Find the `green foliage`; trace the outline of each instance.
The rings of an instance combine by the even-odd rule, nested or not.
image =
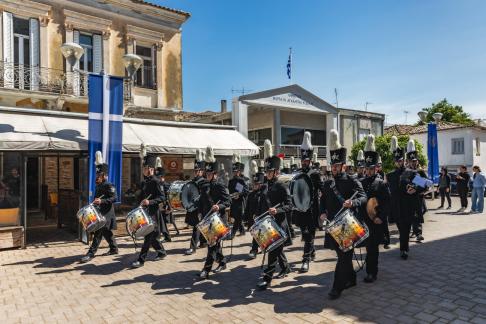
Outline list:
[[[427,123],[434,121],[433,117],[432,117],[434,113],[443,113],[442,121],[457,123],[465,125],[471,125],[475,122],[471,119],[469,114],[463,111],[463,106],[454,105],[450,104],[446,99],[444,99],[437,103],[433,103],[431,107],[424,108],[421,110],[427,112]],[[424,124],[420,120],[417,124]]]
[[[385,173],[392,171],[394,168],[394,161],[392,152],[390,151],[391,135],[383,135],[375,138],[375,142],[376,150],[380,155],[382,159],[382,163],[383,169]],[[355,143],[352,148],[351,153],[350,159],[356,164],[356,160],[359,149],[364,150],[366,142],[366,138],[361,141]],[[415,140],[416,149],[418,153],[420,165],[422,165],[426,170],[427,161],[426,157],[423,152],[423,147],[420,143]],[[402,135],[401,136],[397,136],[398,140],[399,146],[406,150],[407,144],[409,140],[409,135]]]

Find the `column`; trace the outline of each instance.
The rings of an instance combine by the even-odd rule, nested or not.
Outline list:
[[[110,30],[106,30],[102,32],[102,40],[103,38],[102,45],[103,49],[102,53],[103,57],[103,69],[104,73],[109,75],[111,73],[110,58],[110,38],[111,34]]]
[[[39,32],[40,42],[39,40],[40,50],[40,67],[43,68],[49,68],[49,47],[48,32],[48,28],[49,18],[45,16],[40,16],[39,19],[40,25]],[[41,73],[42,75],[42,70]]]
[[[237,125],[237,129],[243,136],[248,137],[248,105],[238,100],[238,98],[235,98],[232,103],[232,122],[236,127]]]
[[[162,42],[160,42],[156,44],[156,73],[157,95],[157,108],[164,108],[164,102],[163,98],[164,94],[163,73],[163,55],[164,47]]]
[[[273,136],[274,154],[276,154],[280,153],[281,141],[281,119],[280,108],[275,107],[274,109],[273,128]]]

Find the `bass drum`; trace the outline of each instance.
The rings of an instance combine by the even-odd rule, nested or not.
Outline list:
[[[196,210],[197,210],[197,202],[199,199],[200,194],[199,191],[198,187],[194,181],[190,181],[185,183],[182,187],[181,192],[181,201],[182,205],[186,210],[188,212],[192,212]]]
[[[309,176],[305,173],[296,173],[292,174],[283,174],[278,177],[278,181],[288,186],[290,193],[293,205],[295,209],[301,212],[307,212],[311,207],[312,202],[313,190],[312,182]]]
[[[183,206],[181,196],[182,189],[183,187],[186,183],[186,181],[174,181],[170,186],[168,192],[168,202],[172,209],[177,210],[183,209]]]

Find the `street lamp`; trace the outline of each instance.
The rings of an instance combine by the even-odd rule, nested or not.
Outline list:
[[[67,42],[69,43],[64,43],[61,47],[61,51],[63,55],[71,67],[71,72],[73,71],[73,67],[82,56],[84,53],[84,49],[79,44],[71,42]]]
[[[134,78],[135,74],[137,71],[141,66],[143,62],[143,59],[139,56],[135,54],[125,54],[122,59],[130,80],[130,103],[133,103],[132,89],[133,89]]]

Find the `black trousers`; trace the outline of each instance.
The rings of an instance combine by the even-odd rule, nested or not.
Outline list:
[[[117,251],[118,249],[116,242],[114,238],[113,232],[105,227],[104,227],[93,233],[94,234],[92,243],[88,252],[88,254],[95,255],[101,242],[102,237],[107,241],[109,245],[110,251]]]
[[[385,220],[382,225],[383,230],[382,231],[382,238],[383,238],[381,243],[385,244],[383,245],[388,245],[390,244],[390,240],[389,223],[388,216],[385,216]]]
[[[447,198],[448,206],[449,207],[451,207],[451,203],[450,190],[449,193],[446,189],[448,188],[439,188],[439,191],[441,199],[441,206],[444,206],[445,198]]]
[[[160,233],[157,228],[156,230],[145,236],[141,251],[138,260],[139,262],[144,263],[148,253],[150,246],[152,246],[156,252],[160,255],[162,255],[166,254],[165,250],[158,238],[160,234]]]
[[[190,248],[194,250],[196,250],[198,246],[199,243],[206,243],[206,239],[204,237],[199,231],[195,225],[193,228],[190,244]]]
[[[286,217],[288,225],[289,231],[289,233],[293,236],[295,235],[295,231],[293,227],[293,223],[292,218],[293,217],[292,212],[288,212],[287,214],[286,212]]]
[[[416,236],[421,235],[422,235],[422,223],[421,223],[419,218],[415,216],[412,222],[412,230],[413,232]]]
[[[355,273],[352,261],[353,259],[353,249],[349,251],[345,252],[341,251],[338,247],[334,247],[338,258],[335,269],[334,276],[333,289],[340,291],[344,290],[347,283],[351,282],[356,281],[356,273]]]
[[[367,240],[366,247],[366,253],[367,251],[366,260],[366,270],[367,274],[372,274],[370,275],[377,276],[378,270],[379,246],[382,240],[384,229],[384,224],[376,225],[378,224],[372,224],[368,226],[371,233],[370,234]]]
[[[234,236],[238,230],[241,233],[245,233],[245,229],[243,225],[243,216],[242,209],[240,208],[235,208],[235,209],[231,211],[231,215],[234,219],[234,222],[232,232],[232,236]]]
[[[397,224],[399,231],[400,247],[400,251],[403,251],[408,252],[409,250],[409,240],[410,230],[412,226],[412,221],[410,220],[398,220]]]
[[[218,242],[217,244],[211,247],[208,246],[208,250],[206,259],[203,270],[207,271],[207,272],[211,271],[212,266],[215,261],[222,265],[226,263],[226,259],[224,255],[223,255],[221,242]]]
[[[283,251],[284,247],[284,244],[281,244],[280,246],[273,250],[268,253],[268,265],[266,269],[264,271],[264,280],[268,282],[269,284],[272,280],[274,274],[277,263],[277,261],[279,265],[282,270],[288,268],[289,266],[287,259]]]
[[[468,190],[466,189],[458,189],[458,193],[460,198],[461,203],[461,207],[466,208],[467,208],[468,204]]]
[[[315,235],[316,231],[314,227],[305,225],[300,227],[302,235],[302,237],[304,241],[304,245],[303,262],[307,261],[308,263],[311,259],[311,257],[315,255],[315,250],[314,243]]]
[[[252,246],[250,251],[253,251],[258,252],[259,246],[255,239],[253,239],[252,242]]]

